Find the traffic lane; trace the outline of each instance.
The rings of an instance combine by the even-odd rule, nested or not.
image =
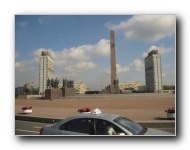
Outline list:
[[[50,123],[45,123],[33,122],[25,121],[15,120],[15,135],[39,135],[39,134],[41,127],[43,127],[49,124]],[[157,129],[170,132],[175,134],[175,128],[157,128]]]
[[[39,135],[41,127],[43,127],[49,124],[50,123],[45,123],[33,122],[25,121],[15,120],[15,135]]]
[[[169,132],[175,134],[176,134],[175,128],[156,128],[156,129]]]

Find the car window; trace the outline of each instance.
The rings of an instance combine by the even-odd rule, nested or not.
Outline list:
[[[126,129],[134,134],[140,134],[143,129],[143,127],[141,125],[134,122],[127,118],[123,117],[119,117],[113,120],[113,121],[120,125]]]
[[[59,130],[64,130],[69,131],[69,128],[72,121],[69,121],[63,124],[59,127]]]
[[[71,121],[67,122],[66,123],[61,125],[59,128],[61,130],[71,131],[74,132],[85,133],[91,135],[89,134],[93,134],[92,121],[93,120],[85,118],[81,118],[79,119],[75,119]]]
[[[121,129],[112,123],[108,121],[100,119],[95,119],[95,131],[96,135],[117,135],[123,133],[124,133]]]

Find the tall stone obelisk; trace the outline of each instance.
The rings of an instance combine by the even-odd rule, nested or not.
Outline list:
[[[114,30],[111,30],[110,33],[110,42],[111,58],[111,93],[114,94],[119,93],[118,82],[116,74],[116,58],[115,45],[115,41]]]

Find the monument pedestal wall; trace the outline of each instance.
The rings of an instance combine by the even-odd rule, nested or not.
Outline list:
[[[113,94],[119,94],[120,92],[119,88],[117,87],[118,88],[114,88]]]
[[[45,92],[45,99],[51,99],[58,98],[62,97],[62,93],[61,89],[46,89]]]
[[[74,88],[61,88],[62,93],[62,97],[71,96],[77,95],[76,94],[76,89]]]

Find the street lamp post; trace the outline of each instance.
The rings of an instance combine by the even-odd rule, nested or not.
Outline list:
[[[35,82],[31,82],[31,95],[33,95],[33,83]]]

